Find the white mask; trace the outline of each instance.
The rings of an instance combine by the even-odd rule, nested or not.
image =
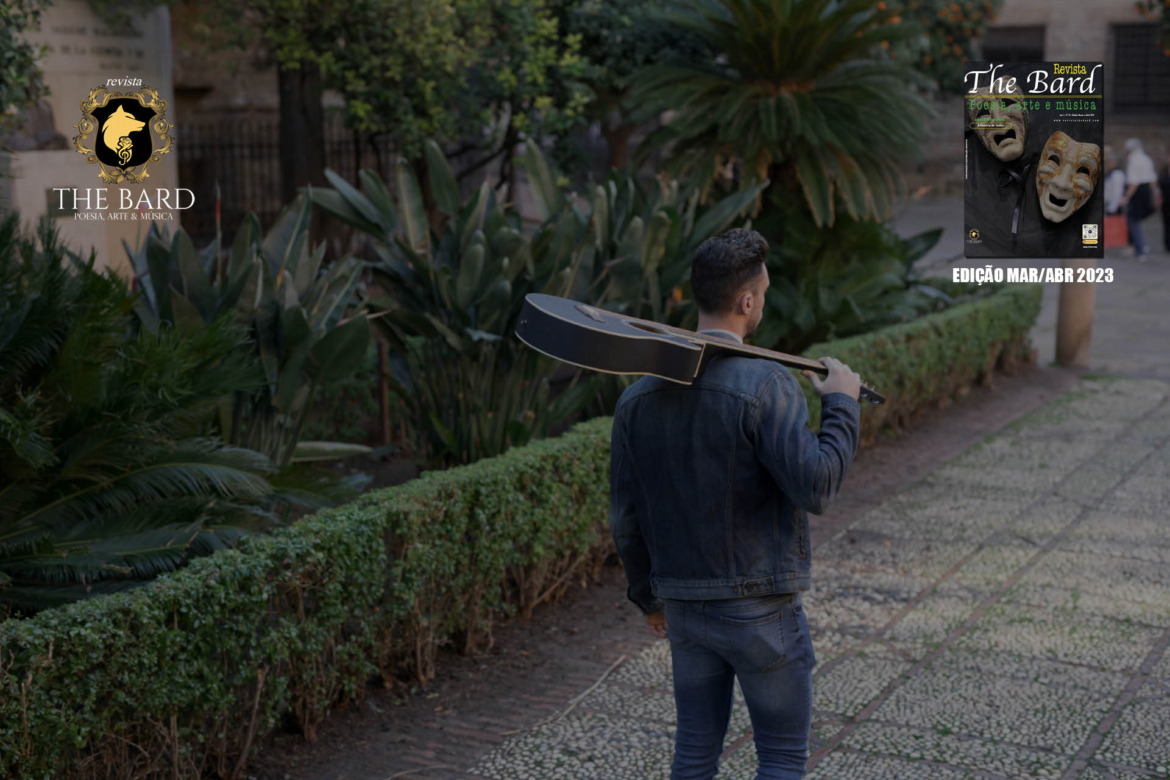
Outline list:
[[[1101,168],[1101,147],[1095,144],[1078,142],[1062,131],[1056,131],[1048,139],[1041,154],[1036,175],[1036,181],[1041,212],[1046,219],[1053,222],[1061,222],[1070,216],[1089,200],[1098,182]]]
[[[1018,158],[1023,154],[1029,121],[1028,112],[1019,101],[1005,97],[995,97],[985,94],[966,96],[968,117],[971,126],[986,148],[999,160],[1008,162]],[[1023,95],[1018,85],[1013,85],[1012,93]]]

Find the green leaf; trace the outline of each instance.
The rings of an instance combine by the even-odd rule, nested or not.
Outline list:
[[[334,328],[324,335],[311,349],[315,382],[326,383],[340,380],[352,375],[364,365],[369,341],[369,325],[365,315],[361,314]]]
[[[672,226],[670,217],[662,211],[657,211],[651,218],[642,243],[641,262],[643,276],[647,278],[656,274],[666,250],[666,242]]]
[[[491,197],[490,184],[486,179],[477,192],[476,197],[468,212],[467,220],[462,229],[460,245],[460,251],[466,251],[476,232],[483,230],[486,210]]]
[[[464,254],[456,280],[455,303],[460,309],[465,310],[469,307],[478,286],[483,268],[485,251],[483,244],[475,243]]]
[[[340,197],[341,204],[334,197],[331,191],[319,187],[312,191],[313,202],[321,206],[339,218],[369,234],[385,239],[380,230],[383,216],[375,204],[364,194],[334,171],[327,168],[324,175],[336,191],[336,195]]]
[[[907,267],[911,266],[918,260],[927,254],[939,241],[943,232],[943,228],[938,228],[931,230],[925,231],[904,241],[904,250],[906,254],[906,263]]]
[[[205,329],[206,325],[202,315],[197,307],[186,297],[172,288],[170,299],[172,304],[175,327],[184,335],[191,336]]]
[[[555,183],[555,178],[547,160],[534,140],[530,138],[525,143],[526,154],[524,158],[524,165],[537,211],[542,221],[547,221],[558,214],[563,207],[563,198],[559,189]]]
[[[307,441],[301,440],[297,444],[290,462],[295,463],[330,460],[334,460],[373,453],[373,449],[364,445],[349,443],[325,441]]]
[[[431,257],[431,245],[428,225],[422,196],[419,184],[409,163],[405,158],[399,158],[396,167],[396,183],[402,219],[402,227],[408,244],[412,250],[429,261]]]
[[[209,279],[199,259],[193,244],[187,232],[180,229],[176,233],[172,247],[172,257],[177,257],[181,282],[180,291],[204,318],[210,318],[214,312],[214,297]]]
[[[605,188],[598,186],[594,188],[593,211],[592,217],[595,236],[595,245],[599,253],[605,253],[608,249],[610,235],[609,214],[609,202]]]
[[[707,210],[696,221],[687,242],[687,255],[691,254],[703,241],[726,230],[741,212],[745,211],[769,183],[765,181],[751,188],[729,195]]]
[[[425,145],[429,179],[432,193],[439,209],[449,217],[454,218],[458,216],[461,204],[460,190],[451,169],[438,145],[434,140],[428,139]]]

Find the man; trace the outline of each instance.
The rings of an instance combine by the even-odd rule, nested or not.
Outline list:
[[[1154,212],[1154,190],[1157,180],[1153,160],[1144,152],[1140,139],[1130,138],[1124,143],[1127,151],[1126,172],[1126,189],[1120,205],[1126,208],[1127,222],[1131,239],[1134,245],[1133,251],[1127,256],[1136,256],[1144,262],[1149,251],[1141,225],[1142,221]]]
[[[815,660],[799,592],[810,589],[809,511],[819,514],[839,489],[858,445],[860,377],[833,358],[821,358],[830,371],[825,379],[805,371],[823,400],[820,435],[809,431],[806,402],[796,378],[782,365],[768,360],[724,355],[713,359],[690,387],[647,376],[624,391],[616,406],[612,434],[610,527],[629,582],[628,597],[645,613],[653,635],[670,637],[678,724],[671,780],[709,780],[716,774],[732,706],[734,678],[738,677],[749,709],[759,763],[758,780],[784,780],[803,777],[811,720],[811,674]],[[760,323],[769,280],[765,264],[768,245],[758,232],[736,229],[703,242],[693,257],[691,284],[700,314],[698,331],[739,341],[751,335]]]

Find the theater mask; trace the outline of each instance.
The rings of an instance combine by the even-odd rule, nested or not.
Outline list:
[[[1099,179],[1101,164],[1101,149],[1099,145],[1077,141],[1062,131],[1056,131],[1048,139],[1044,146],[1037,169],[1036,179],[1040,208],[1044,217],[1052,222],[1061,222],[1078,210],[1091,196]]]
[[[968,117],[974,131],[986,148],[998,159],[1004,162],[1015,160],[1023,154],[1029,121],[1027,110],[1019,100],[1004,96],[986,95],[971,95],[968,104]],[[1024,97],[1018,86],[1014,86],[1012,93]],[[986,128],[980,127],[985,122],[994,125]]]

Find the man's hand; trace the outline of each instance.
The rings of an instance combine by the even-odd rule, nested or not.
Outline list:
[[[831,357],[823,357],[819,359],[828,370],[828,376],[822,380],[818,374],[810,370],[805,370],[801,373],[808,378],[819,396],[839,392],[847,395],[855,400],[859,398],[861,384],[860,376],[846,365]]]
[[[665,613],[664,610],[646,616],[647,621],[651,634],[660,639],[667,637]]]

